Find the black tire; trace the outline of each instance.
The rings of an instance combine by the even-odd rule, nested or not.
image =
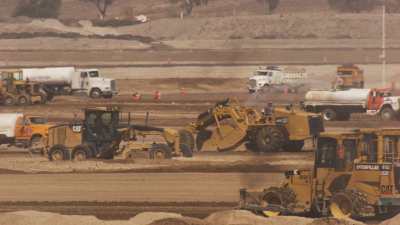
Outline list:
[[[294,192],[289,188],[285,187],[271,187],[267,189],[263,191],[263,193],[260,200],[260,204],[266,206],[273,206],[280,207],[287,210],[290,208],[290,205],[296,202],[296,196]]]
[[[322,110],[322,116],[325,121],[333,121],[337,119],[337,112],[334,110],[330,108],[329,108]]]
[[[355,190],[343,190],[345,191],[340,191],[334,194],[330,200],[329,209],[333,217],[338,218],[354,218],[356,219],[362,217],[363,208],[368,207],[368,203],[364,195],[359,192]]]
[[[24,95],[19,97],[18,98],[18,105],[24,106],[29,105],[30,105],[30,101],[28,97]]]
[[[100,98],[102,95],[102,93],[100,89],[96,88],[92,89],[90,93],[90,97],[96,99]]]
[[[36,135],[34,135],[31,139],[29,145],[30,151],[33,152],[43,152],[44,150],[44,146],[40,147],[36,147],[39,146],[41,146],[42,142],[42,136]]]
[[[85,146],[77,146],[73,151],[72,155],[72,159],[76,161],[84,161],[90,158],[91,158],[91,152],[89,148]]]
[[[258,149],[256,144],[251,141],[247,142],[245,144],[246,149],[252,152],[259,152],[259,149]]]
[[[46,98],[46,102],[49,102],[53,100],[54,98],[54,94],[49,92],[47,92]]]
[[[302,140],[298,141],[288,141],[286,145],[284,146],[284,150],[290,152],[299,152],[303,149],[304,145],[304,141]]]
[[[193,134],[187,130],[182,130],[184,129],[178,131],[180,141],[179,139],[181,146],[182,144],[187,146],[186,149],[190,150],[193,154],[193,152],[195,149],[195,142]]]
[[[283,128],[279,127],[269,126],[268,127],[264,127],[259,129],[256,133],[255,140],[256,145],[258,150],[264,152],[272,152],[281,150],[284,146],[285,143],[287,143],[287,135]]]
[[[104,95],[103,98],[106,99],[110,99],[114,96],[112,95]]]
[[[211,137],[212,133],[211,131],[203,129],[204,130],[201,130],[197,133],[196,142],[197,151],[201,151],[205,142],[206,141]]]
[[[162,144],[154,144],[149,151],[149,158],[155,160],[169,159],[172,158],[172,152],[170,148],[166,145]]]
[[[396,113],[393,109],[389,107],[386,107],[381,110],[380,115],[381,120],[386,121],[390,121],[396,119]]]
[[[54,146],[49,150],[48,155],[48,159],[51,161],[62,161],[69,160],[69,153],[67,149],[63,146],[59,145],[55,146]]]
[[[113,159],[115,154],[115,150],[109,145],[105,145],[102,147],[101,148],[99,152],[98,158],[107,160],[111,160]]]
[[[4,100],[4,105],[7,106],[11,106],[15,105],[15,99],[11,96],[6,96]]]

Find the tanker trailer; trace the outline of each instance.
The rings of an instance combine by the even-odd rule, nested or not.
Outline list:
[[[399,107],[399,96],[392,96],[388,91],[377,89],[349,89],[347,90],[312,90],[306,93],[304,105],[306,111],[317,113],[322,113],[324,120],[328,121],[339,120],[349,120],[352,113],[366,113],[370,115],[379,115],[382,120],[392,120],[398,118],[400,108]]]
[[[50,101],[54,96],[61,95],[68,95],[76,93],[83,93],[93,98],[98,98],[102,97],[106,98],[110,98],[117,93],[116,90],[115,80],[101,77],[97,69],[77,69],[73,67],[54,67],[50,68],[38,68],[22,69],[23,80],[27,80],[42,83],[46,92],[48,95]]]

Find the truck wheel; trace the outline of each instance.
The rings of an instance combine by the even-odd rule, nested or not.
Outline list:
[[[171,150],[167,145],[161,144],[154,144],[149,151],[149,155],[150,159],[159,160],[164,159],[168,159],[172,158],[172,154]]]
[[[97,88],[93,89],[90,93],[90,97],[92,98],[95,98],[96,99],[101,97],[101,91],[98,89]]]
[[[341,219],[344,218],[356,218],[360,217],[360,213],[362,213],[364,207],[368,207],[368,205],[367,201],[363,195],[357,191],[355,190],[346,190],[335,193],[331,198],[329,208],[331,213],[333,217]]]
[[[338,113],[337,116],[337,120],[343,121],[347,121],[350,120],[351,114],[349,113]]]
[[[282,128],[270,126],[266,127],[263,127],[257,131],[255,139],[257,147],[259,151],[266,152],[278,151],[278,150],[282,149],[284,145],[287,141],[287,136],[284,132]]]
[[[382,109],[380,113],[380,116],[383,121],[389,121],[395,119],[395,114],[396,114],[393,109],[389,107],[386,107]]]
[[[322,111],[323,119],[327,121],[332,121],[336,120],[337,116],[337,114],[335,110],[328,108]]]
[[[69,160],[68,154],[68,150],[67,150],[62,146],[53,146],[48,153],[48,157],[50,161],[58,161]]]
[[[27,96],[20,96],[18,99],[18,105],[25,106],[30,104],[29,100]]]
[[[44,146],[43,141],[41,136],[37,135],[36,135],[32,137],[30,143],[29,147],[31,152],[43,152],[44,148]]]
[[[298,141],[288,141],[288,143],[284,146],[284,150],[290,152],[298,152],[302,150],[304,146],[304,141],[302,140]]]
[[[4,101],[4,105],[9,106],[13,106],[15,103],[15,99],[11,96],[7,96]]]

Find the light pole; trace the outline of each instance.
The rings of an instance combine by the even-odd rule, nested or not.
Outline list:
[[[386,2],[387,1],[383,0],[382,11],[382,56],[381,54],[382,62],[382,86],[385,87],[386,87]]]

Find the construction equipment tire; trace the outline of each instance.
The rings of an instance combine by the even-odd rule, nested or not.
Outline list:
[[[195,141],[192,133],[187,130],[181,129],[183,130],[179,130],[179,134],[180,144],[183,145],[188,146],[186,147],[187,151],[193,152],[195,148]],[[183,152],[183,150],[181,147],[181,151]]]
[[[330,200],[329,210],[333,217],[341,219],[346,218],[357,218],[361,217],[361,213],[365,210],[362,210],[369,205],[368,204],[366,197],[361,193],[356,190],[344,190],[338,192],[334,194]]]
[[[72,155],[72,159],[76,161],[84,161],[90,158],[91,158],[91,153],[90,149],[86,146],[80,145],[82,146],[77,146],[73,151]]]
[[[263,207],[271,206],[275,207],[279,207],[282,209],[286,210],[290,210],[291,206],[296,202],[296,196],[294,192],[290,188],[286,187],[271,187],[267,189],[266,188],[263,193],[260,200],[260,205]]]
[[[64,146],[60,145],[56,145],[51,148],[48,153],[48,159],[51,161],[60,161],[69,160],[69,153],[67,149]]]
[[[298,141],[288,141],[286,145],[285,145],[283,149],[286,151],[291,152],[298,152],[302,150],[304,146],[304,141],[302,140]]]
[[[24,95],[20,96],[19,96],[17,101],[18,105],[24,106],[29,105],[30,105],[30,100],[28,96]]]
[[[210,139],[211,135],[212,135],[212,131],[206,130],[202,129],[204,130],[201,130],[197,133],[196,142],[197,151],[201,151],[205,142]]]
[[[154,144],[149,151],[149,158],[155,160],[169,159],[172,158],[172,151],[167,145],[161,144]]]
[[[269,152],[278,151],[283,148],[285,143],[287,143],[287,134],[285,133],[283,128],[271,126],[267,126],[269,127],[264,127],[259,129],[256,134],[255,139],[256,144],[259,151],[265,152]]]
[[[351,114],[346,112],[341,112],[343,113],[338,113],[337,116],[337,120],[342,121],[346,121],[350,120],[351,116]]]
[[[15,99],[11,96],[6,96],[4,100],[4,105],[7,106],[11,106],[15,105]]]

